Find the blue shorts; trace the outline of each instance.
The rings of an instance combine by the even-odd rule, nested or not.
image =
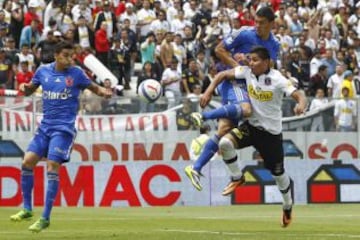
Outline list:
[[[230,104],[238,104],[243,102],[247,102],[250,103],[250,100],[248,95],[246,83],[245,79],[235,79],[237,80],[230,81],[226,80],[221,83],[217,88],[218,92],[221,97],[221,102],[223,105]]]
[[[221,97],[221,101],[222,105],[232,104],[249,103],[250,103],[250,101],[247,90],[246,81],[245,79],[235,79],[237,80],[230,81],[226,80],[221,83],[217,88],[218,92]],[[239,119],[231,119],[231,120],[236,127],[239,123]]]
[[[68,133],[63,131],[49,130],[44,131],[43,129],[39,128],[36,131],[35,135],[29,145],[27,151],[34,152],[40,157],[44,157],[48,159],[48,160],[52,160],[61,164],[70,160],[70,155],[74,142],[75,137]]]

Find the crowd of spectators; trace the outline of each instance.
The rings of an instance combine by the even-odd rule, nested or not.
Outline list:
[[[141,81],[151,78],[160,81],[164,87],[164,94],[168,101],[168,107],[176,106],[182,98],[193,94],[194,89],[205,90],[217,72],[224,68],[214,53],[215,46],[229,34],[243,27],[255,26],[254,17],[256,10],[263,6],[272,6],[277,17],[274,22],[273,33],[281,44],[279,56],[276,66],[311,98],[317,96],[320,88],[326,97],[341,98],[343,84],[349,88],[349,98],[356,97],[359,92],[358,78],[360,65],[360,2],[353,0],[301,0],[297,1],[283,0],[126,0],[51,0],[47,2],[43,0],[4,0],[0,12],[0,88],[16,89],[20,83],[29,81],[36,68],[41,64],[50,62],[54,60],[53,52],[55,43],[62,40],[70,41],[75,44],[74,63],[84,67],[83,62],[86,55],[92,53],[117,76],[119,85],[123,85],[125,91],[138,91],[130,84],[134,71],[135,62],[140,62],[143,68],[138,77],[137,87]],[[153,107],[142,106],[142,111],[151,111]],[[96,78],[89,71],[89,76]]]

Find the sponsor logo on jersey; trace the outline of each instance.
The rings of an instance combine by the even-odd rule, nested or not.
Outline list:
[[[353,110],[350,108],[343,108],[345,109],[341,109],[341,112],[345,114],[352,114]]]
[[[262,91],[261,89],[259,90],[254,89],[253,85],[248,85],[248,92],[251,98],[255,99],[259,101],[265,102],[270,101],[273,99],[273,92],[271,91]]]
[[[43,97],[43,99],[56,100],[65,100],[71,97],[71,91],[68,89],[66,89],[62,92],[58,92],[48,91],[44,90],[42,95]]]

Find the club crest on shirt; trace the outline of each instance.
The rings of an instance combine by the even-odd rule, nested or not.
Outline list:
[[[73,86],[74,81],[72,77],[68,76],[67,78],[66,76],[65,82],[67,87],[69,87]]]
[[[265,85],[271,85],[271,78],[270,77],[266,77],[264,80]]]

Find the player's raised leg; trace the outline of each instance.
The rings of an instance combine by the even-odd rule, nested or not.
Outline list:
[[[199,157],[195,162],[193,166],[188,166],[185,168],[185,172],[188,177],[195,188],[200,191],[202,187],[200,183],[200,176],[202,176],[201,172],[202,168],[206,165],[215,154],[218,150],[218,145],[220,138],[224,135],[232,128],[233,124],[232,120],[226,119],[220,119],[218,125],[218,130],[217,134],[211,137],[206,143]]]
[[[228,104],[214,110],[206,111],[201,113],[199,112],[195,112],[191,114],[191,117],[193,121],[196,126],[200,127],[204,121],[212,119],[219,119],[223,118],[230,119],[242,119],[243,115],[243,111],[242,108],[240,104]]]

